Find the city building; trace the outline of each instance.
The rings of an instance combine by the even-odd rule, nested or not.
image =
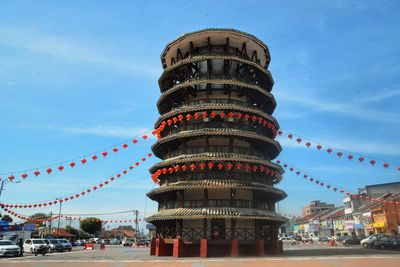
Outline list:
[[[159,80],[161,95],[157,103],[158,110],[161,115],[155,125],[159,139],[152,147],[154,154],[162,160],[150,169],[152,179],[161,185],[147,194],[149,198],[158,202],[158,212],[145,220],[156,226],[157,239],[151,242],[151,254],[159,256],[172,255],[176,257],[187,256],[224,256],[282,254],[282,244],[278,239],[278,228],[288,220],[275,212],[275,204],[286,197],[286,193],[274,186],[280,181],[283,170],[280,165],[270,162],[281,153],[281,146],[275,139],[279,126],[272,114],[277,104],[271,92],[274,81],[268,69],[270,58],[268,47],[253,35],[230,29],[208,29],[186,34],[168,44],[162,53],[161,59],[164,70]]]
[[[314,200],[308,205],[302,208],[302,216],[304,217],[308,215],[317,213],[321,211],[334,209],[333,208],[336,206],[333,204],[327,204],[326,202],[322,202],[318,200]]]
[[[367,229],[363,229],[363,225],[360,221],[360,213],[356,210],[365,205],[368,209],[370,201],[365,199],[365,197],[369,197],[376,198],[380,197],[385,194],[390,193],[395,193],[400,192],[400,182],[395,182],[393,183],[378,184],[372,185],[368,185],[363,188],[358,188],[358,195],[348,195],[343,198],[343,202],[345,210],[346,229],[349,234],[353,234],[362,235],[366,234],[372,230],[372,228]],[[369,211],[363,210],[367,212],[367,213],[364,219],[367,220],[369,216],[367,215]],[[357,218],[354,218],[354,213],[357,213]],[[362,200],[359,196],[363,196]]]
[[[344,214],[344,208],[342,207],[337,207],[339,208],[334,208],[330,210],[328,210],[324,212],[319,217],[320,224],[319,235],[321,237],[325,237],[325,238],[329,237],[333,237],[337,234],[335,234],[335,229],[334,220],[338,218],[341,214]]]

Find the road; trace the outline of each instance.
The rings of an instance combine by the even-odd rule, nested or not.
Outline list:
[[[210,258],[206,259],[192,258],[153,257],[149,256],[149,248],[141,248],[106,247],[106,250],[100,250],[86,251],[76,247],[72,252],[46,254],[46,256],[35,256],[27,254],[23,257],[15,258],[0,258],[0,266],[15,267],[48,267],[52,266],[63,267],[107,267],[111,266],[126,267],[134,266],[147,267],[155,267],[160,266],[167,267],[171,266],[186,267],[205,267],[224,266],[231,265],[232,267],[251,266],[281,267],[292,266],[298,267],[323,266],[355,266],[370,267],[383,266],[387,267],[394,266],[400,266],[400,251],[386,251],[370,249],[365,249],[358,247],[329,247],[325,245],[299,245],[285,247],[284,255],[279,257],[264,257],[260,258],[252,257],[224,258]]]

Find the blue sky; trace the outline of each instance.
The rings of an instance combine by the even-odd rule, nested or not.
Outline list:
[[[270,67],[275,83],[273,91],[278,104],[275,114],[282,128],[319,141],[357,153],[398,163],[400,154],[400,75],[400,22],[398,17],[400,5],[397,1],[255,1],[232,1],[228,4],[211,1],[176,1],[172,4],[163,1],[0,1],[0,141],[0,173],[30,168],[73,158],[112,145],[151,128],[158,116],[155,104],[160,94],[157,81],[162,71],[159,55],[166,44],[183,33],[210,27],[235,28],[255,35],[269,45],[272,59]],[[32,202],[56,197],[79,190],[114,173],[147,153],[155,139],[151,139],[108,159],[54,175],[41,175],[18,184],[7,184],[0,200],[8,202]],[[326,153],[312,151],[280,137],[283,150],[279,158],[324,180],[354,190],[367,184],[399,181],[400,172],[339,159]],[[146,170],[158,160],[152,159],[147,165],[106,188],[90,196],[65,204],[64,213],[104,212],[139,209],[142,217],[156,211],[156,203],[145,199],[145,193],[154,187]],[[319,199],[337,204],[342,203],[339,195],[316,186],[287,172],[279,186],[290,196],[279,204],[281,213],[299,214],[300,208],[311,200]],[[32,214],[34,210],[21,210],[22,214]],[[56,212],[56,208],[43,210]]]

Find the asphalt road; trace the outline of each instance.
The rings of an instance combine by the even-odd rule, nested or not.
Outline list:
[[[13,258],[0,258],[0,266],[14,267],[48,267],[52,266],[63,267],[105,267],[114,266],[123,267],[138,266],[142,267],[173,266],[209,267],[216,266],[268,266],[278,267],[293,266],[305,267],[316,266],[355,266],[370,267],[382,266],[386,267],[395,266],[400,266],[400,251],[365,249],[358,247],[331,247],[324,245],[297,245],[284,247],[284,255],[279,257],[264,257],[260,258],[250,257],[226,258],[210,258],[206,259],[192,258],[153,257],[149,255],[149,248],[141,248],[107,247],[105,250],[82,250],[82,248],[74,248],[73,252],[56,253],[48,254],[44,256],[35,256],[27,254],[23,257]]]

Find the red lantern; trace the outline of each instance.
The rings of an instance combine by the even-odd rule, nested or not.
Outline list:
[[[340,158],[343,154],[342,152],[337,152],[337,156]]]
[[[300,173],[300,171],[297,171],[296,174],[299,175]]]
[[[340,193],[344,193],[344,189],[340,189]]]
[[[142,137],[145,141],[148,137],[147,135],[143,135]]]
[[[148,153],[147,155],[148,157],[152,157],[152,153]]]
[[[354,159],[353,158],[353,156],[352,155],[348,155],[347,159],[348,158],[350,160]]]
[[[105,157],[109,154],[105,151],[103,153],[102,151],[102,156]]]
[[[238,119],[241,119],[243,117],[242,113],[238,112],[236,115]]]
[[[13,181],[15,178],[15,176],[12,175],[7,178],[11,181]]]
[[[120,178],[121,176],[122,175],[118,173],[117,175],[116,173],[117,178]]]
[[[376,161],[374,160],[370,160],[370,163],[372,166],[375,165]]]
[[[389,168],[390,165],[388,163],[384,163],[383,165],[385,168]]]
[[[292,134],[288,134],[288,138],[291,139],[293,138],[293,135]]]
[[[248,173],[251,169],[251,166],[248,164],[245,165],[245,169]]]
[[[129,167],[130,171],[131,170],[134,168],[131,164]]]
[[[313,182],[314,178],[312,178],[308,179],[312,182]]]
[[[255,122],[256,122],[257,118],[257,116],[253,115],[251,118],[252,121]]]
[[[301,143],[302,139],[301,138],[297,138],[296,141],[299,143]]]
[[[128,146],[125,142],[122,146],[125,150]]]
[[[219,163],[217,166],[218,170],[222,170],[224,166],[222,163]]]
[[[192,164],[189,166],[192,172],[193,171],[196,169],[196,165],[194,164]]]
[[[308,148],[312,145],[311,144],[310,142],[307,142],[306,145]]]
[[[195,117],[193,118],[197,120],[200,116],[198,113],[195,113],[193,117]]]
[[[222,111],[223,112],[219,112],[221,113],[219,114],[221,118],[224,118],[226,114]]]
[[[141,164],[139,162],[135,162],[135,165],[138,166]]]
[[[361,162],[365,161],[364,160],[364,157],[359,157],[358,161],[359,160]]]
[[[184,165],[181,167],[182,171],[186,171],[187,169],[187,167],[188,166]]]
[[[76,164],[73,162],[72,162],[69,164],[72,169]]]
[[[258,167],[255,165],[254,164],[252,168],[254,173],[255,172],[258,170]]]
[[[205,163],[201,162],[199,165],[200,169],[203,170],[204,170],[205,166]]]
[[[114,153],[118,152],[118,148],[115,147],[112,149]]]
[[[133,139],[132,142],[134,144],[135,144],[139,141],[137,139]]]
[[[53,171],[51,170],[53,169],[49,168],[45,171],[49,174]]]
[[[319,150],[321,150],[322,146],[321,145],[317,145],[316,148]]]
[[[244,115],[244,120],[247,121],[248,121],[250,117],[249,114],[245,114],[247,115]]]
[[[182,121],[184,118],[185,117],[181,114],[179,115],[178,116],[179,121]]]
[[[40,175],[40,171],[35,171],[34,174],[36,176]]]
[[[279,137],[280,136],[284,133],[280,130],[278,132]]]
[[[330,155],[332,153],[332,149],[330,148],[328,148],[327,151]]]
[[[65,168],[61,165],[59,166],[58,167],[59,171],[61,171]]]
[[[213,110],[210,114],[211,119],[212,118],[215,118],[217,115],[218,114],[214,111]]]
[[[191,114],[187,114],[186,116],[186,120],[189,121],[191,120],[192,116]]]
[[[240,169],[241,171],[242,165],[241,163],[237,163],[236,166],[236,167],[239,171]]]
[[[127,170],[123,170],[123,173],[124,175],[127,174]]]
[[[96,155],[93,155],[92,158],[94,161],[98,158],[97,157]]]
[[[86,159],[82,159],[81,162],[83,164],[84,164],[88,161]]]
[[[175,125],[178,121],[178,118],[177,117],[173,117],[173,119],[172,119]]]
[[[214,163],[210,162],[207,164],[207,165],[210,170],[214,167]]]
[[[208,117],[208,113],[207,112],[203,112],[202,114],[203,118],[207,118]]]
[[[227,169],[230,170],[232,169],[233,165],[233,164],[229,162],[229,163],[226,164]]]
[[[231,112],[228,113],[229,118],[233,118],[235,114],[231,111]]]

